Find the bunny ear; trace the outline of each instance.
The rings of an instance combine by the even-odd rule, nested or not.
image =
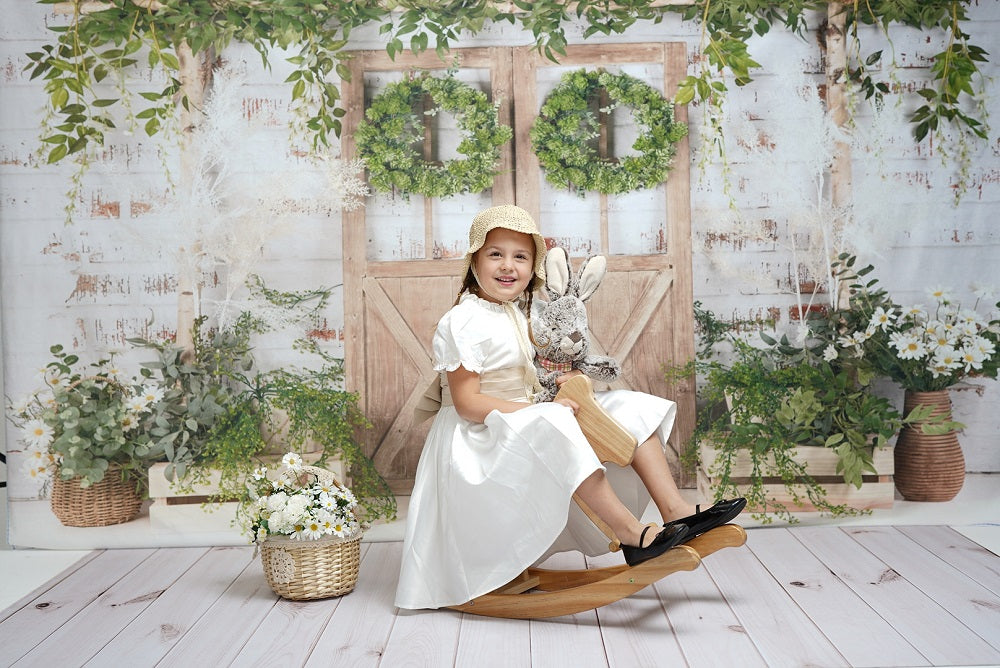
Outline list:
[[[570,274],[569,262],[565,250],[560,247],[554,247],[548,251],[545,261],[546,280],[545,289],[551,300],[565,295],[569,284]]]
[[[590,298],[599,285],[606,273],[607,261],[604,256],[598,255],[588,259],[581,268],[578,283],[577,294],[581,301],[585,301]]]

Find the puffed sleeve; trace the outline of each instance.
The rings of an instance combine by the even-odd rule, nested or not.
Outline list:
[[[447,312],[439,322],[433,339],[434,367],[435,371],[453,371],[461,366],[474,373],[482,373],[491,345],[492,336],[490,331],[482,326],[482,320],[475,318],[476,312],[460,304]]]

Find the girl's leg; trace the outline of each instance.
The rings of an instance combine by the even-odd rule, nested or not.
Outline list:
[[[632,466],[640,478],[665,522],[690,515],[695,512],[695,507],[684,500],[678,489],[663,453],[663,448],[658,438],[655,434],[637,447],[633,460]]]
[[[644,527],[620,500],[615,493],[602,470],[597,470],[581,483],[576,491],[591,510],[608,525],[623,544],[642,547],[640,543],[641,533]],[[647,532],[646,544],[652,539],[656,532]]]

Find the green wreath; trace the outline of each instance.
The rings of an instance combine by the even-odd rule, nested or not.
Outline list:
[[[671,102],[649,85],[631,75],[581,69],[566,73],[558,85],[546,98],[530,131],[533,149],[551,184],[564,188],[575,187],[580,197],[587,191],[615,194],[656,186],[667,178],[676,149],[676,143],[687,135],[687,125],[675,122]],[[611,100],[608,111],[622,104],[632,108],[642,131],[631,147],[640,154],[619,159],[602,159],[590,143],[598,136],[599,121],[588,105],[599,88],[604,88]]]
[[[512,138],[512,128],[499,124],[498,103],[490,103],[486,95],[452,76],[434,77],[425,72],[419,75],[387,86],[385,90],[374,98],[357,130],[356,137],[358,153],[368,169],[370,183],[376,190],[387,192],[396,189],[405,195],[416,193],[429,197],[445,197],[463,192],[476,193],[492,186],[500,156],[499,147]],[[437,107],[424,113],[432,115],[443,109],[453,114],[459,129],[464,135],[456,150],[465,159],[453,159],[440,164],[423,161],[416,146],[423,140],[424,126],[420,115],[414,112],[414,107],[426,93]]]

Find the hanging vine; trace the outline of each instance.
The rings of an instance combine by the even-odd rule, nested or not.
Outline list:
[[[43,137],[46,161],[54,164],[71,156],[85,162],[88,151],[104,143],[105,133],[117,126],[113,111],[120,108],[128,124],[139,126],[152,137],[172,120],[175,103],[187,104],[178,80],[178,48],[185,43],[196,54],[221,52],[233,39],[251,44],[267,67],[275,48],[294,52],[287,60],[296,68],[286,79],[304,131],[316,147],[342,131],[339,80],[349,79],[344,48],[354,28],[378,24],[390,57],[409,49],[417,54],[432,47],[443,56],[461,34],[477,34],[489,21],[516,24],[533,35],[538,50],[554,61],[566,52],[566,26],[584,24],[583,37],[624,33],[639,21],[661,22],[670,13],[700,24],[703,31],[704,70],[681,81],[675,101],[682,104],[697,100],[717,106],[728,91],[722,73],[730,74],[738,87],[752,82],[751,71],[759,66],[748,50],[749,39],[779,26],[803,35],[810,12],[826,12],[828,0],[787,0],[777,3],[754,0],[698,0],[686,5],[671,5],[655,0],[609,3],[604,0],[581,0],[572,4],[557,0],[498,2],[491,0],[407,0],[318,3],[313,0],[110,0],[85,3],[101,9],[83,14],[83,0],[36,0],[40,3],[71,8],[68,25],[52,26],[56,40],[29,54],[31,78],[44,78],[49,110]],[[910,117],[916,141],[954,126],[964,137],[987,138],[987,119],[984,107],[976,101],[985,81],[979,68],[989,54],[969,41],[967,7],[972,0],[856,0],[842,4],[858,55],[848,71],[866,96],[878,100],[889,88],[873,74],[883,55],[881,50],[868,53],[861,47],[858,26],[877,25],[885,32],[894,24],[943,35],[948,46],[932,58],[931,85],[917,92],[925,101]],[[146,66],[162,73],[162,84],[145,87],[130,77]],[[133,104],[131,91],[143,101]]]

